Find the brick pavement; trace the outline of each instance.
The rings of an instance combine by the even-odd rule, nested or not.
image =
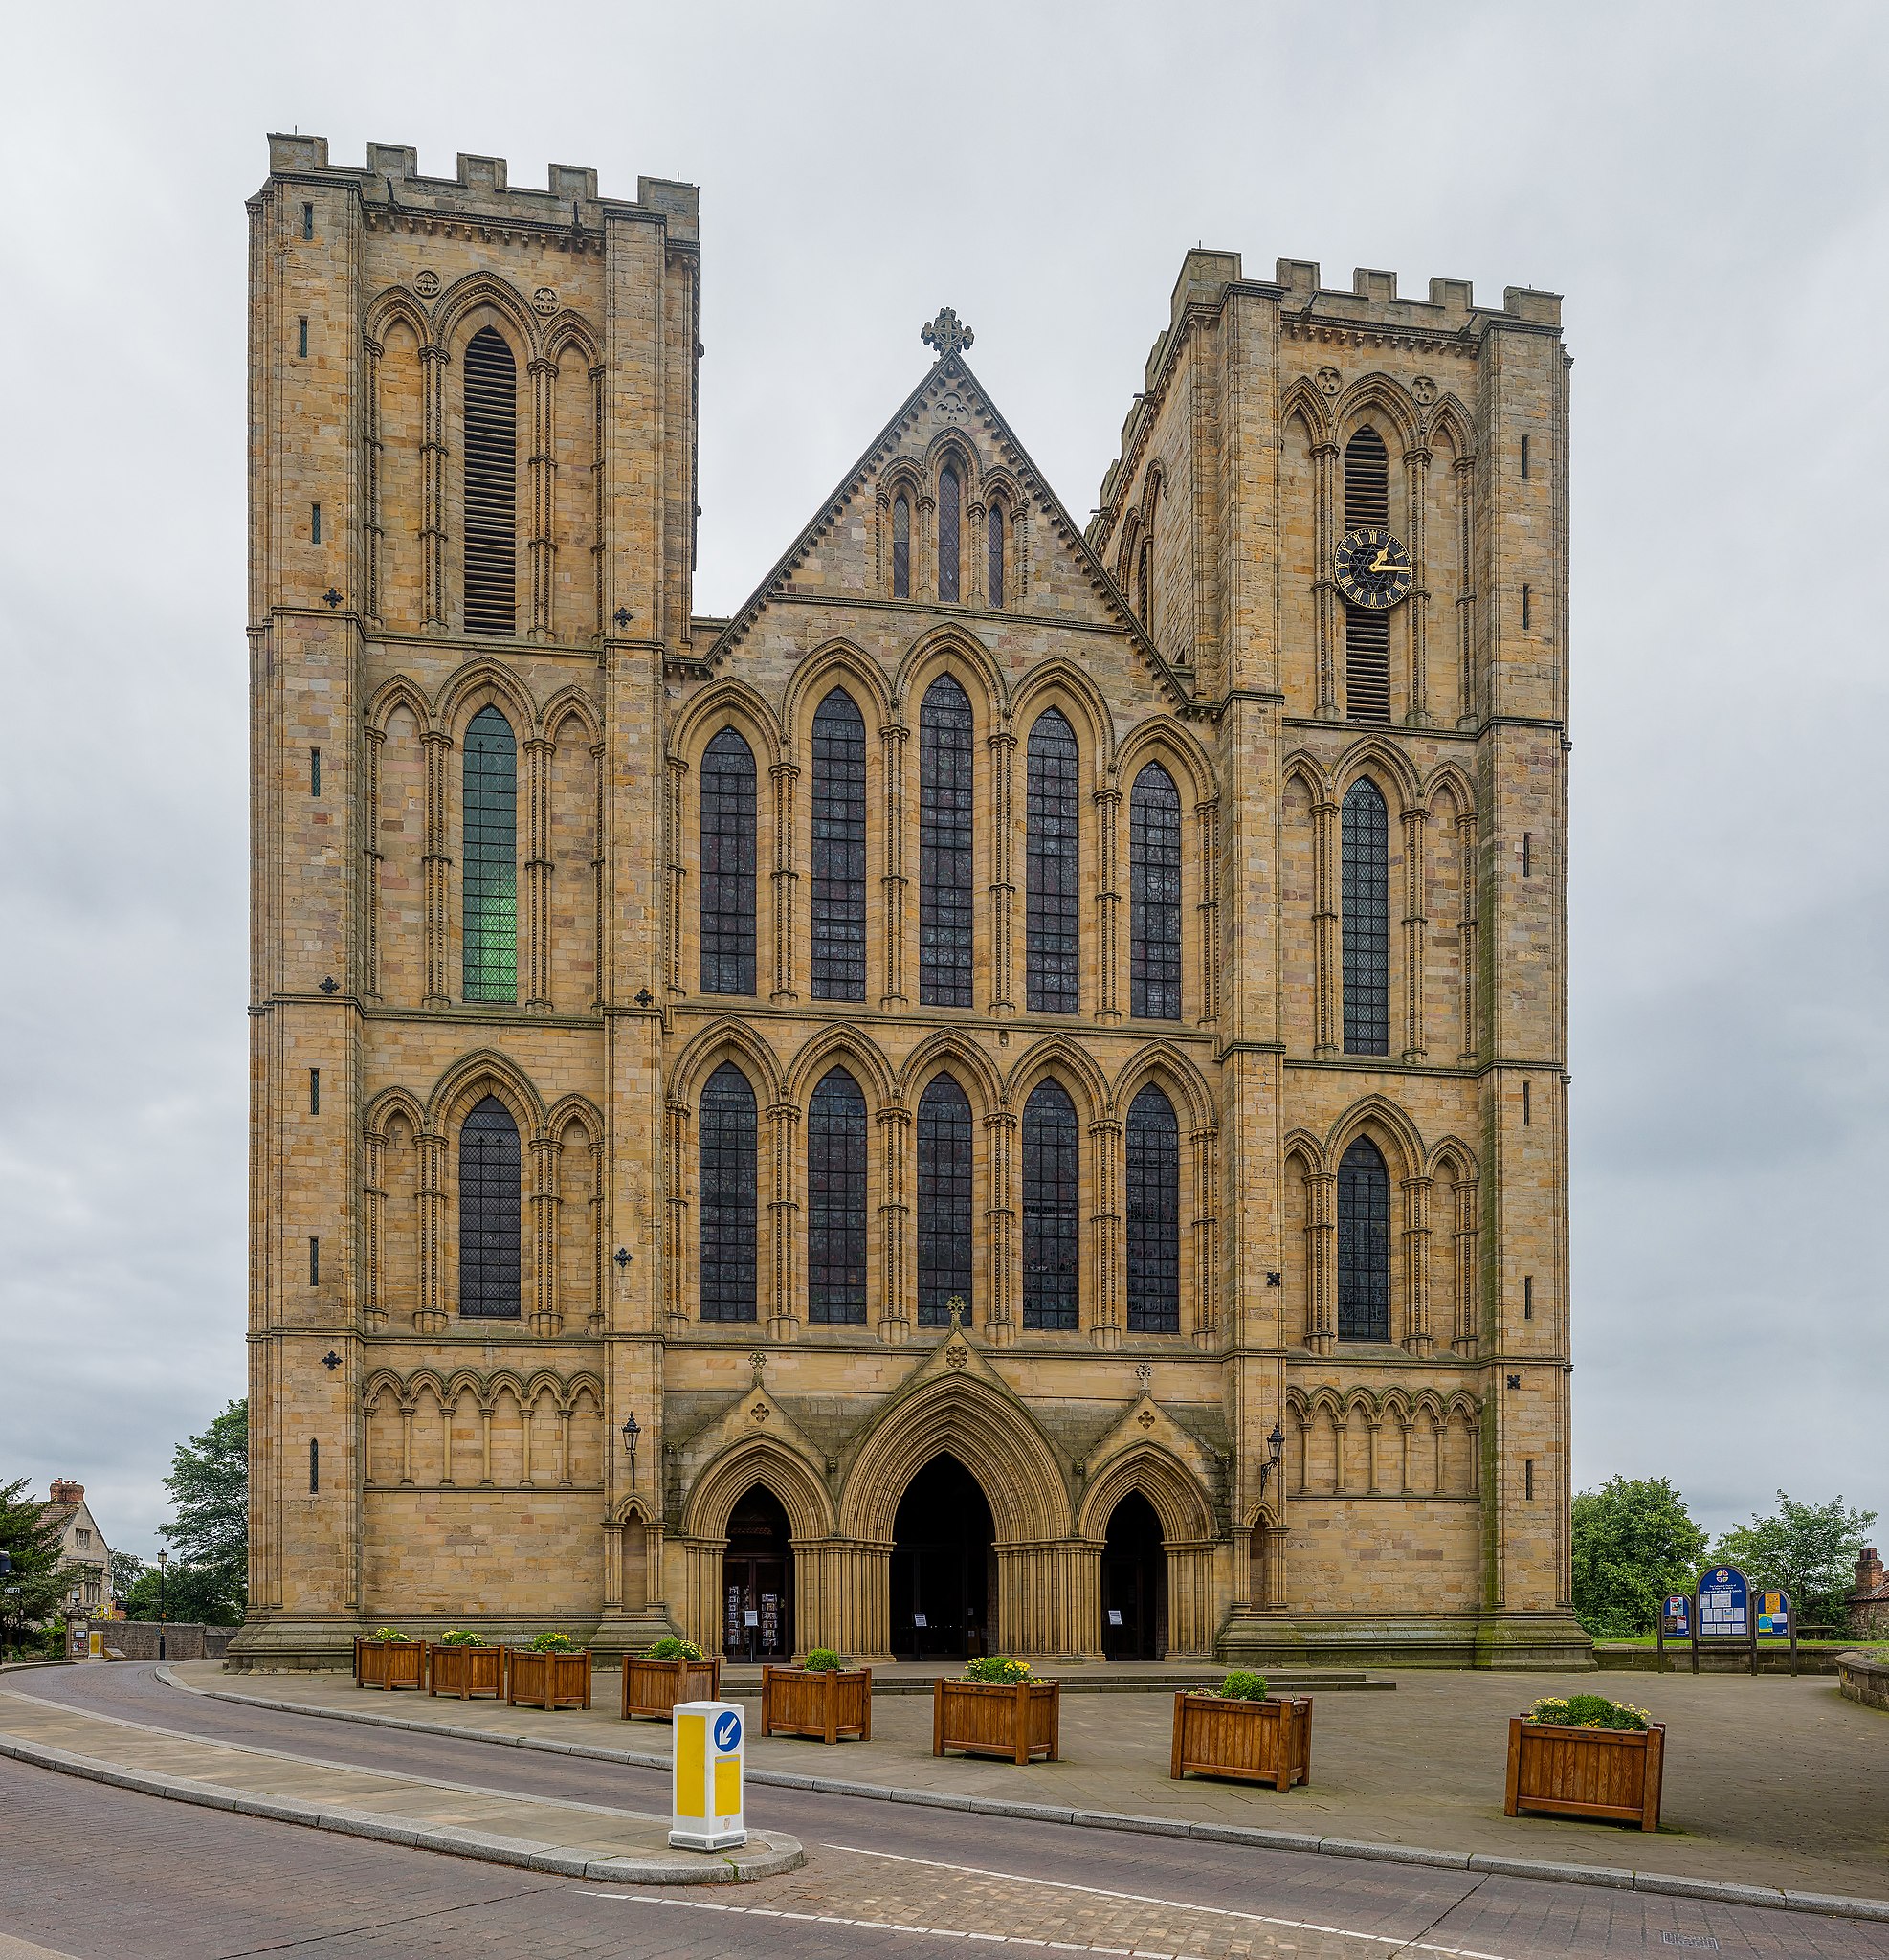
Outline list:
[[[1634,1681],[1628,1696],[1668,1724],[1665,1815],[1656,1837],[1605,1824],[1501,1815],[1506,1720],[1537,1695],[1592,1687],[1592,1678],[1439,1671],[1398,1672],[1396,1693],[1316,1698],[1313,1785],[1288,1793],[1167,1775],[1171,1696],[1074,1694],[1063,1699],[1063,1762],[1028,1767],[930,1757],[929,1702],[893,1695],[876,1700],[874,1742],[834,1747],[750,1734],[749,1766],[940,1791],[1523,1858],[1654,1870],[1704,1879],[1874,1897],[1889,1894],[1889,1780],[1880,1775],[1889,1717],[1843,1700],[1829,1679],[1683,1675]],[[173,1670],[195,1686],[337,1708],[652,1752],[667,1748],[662,1726],[615,1719],[616,1676],[600,1676],[595,1710],[556,1713],[362,1692],[337,1675],[233,1676],[204,1662]]]

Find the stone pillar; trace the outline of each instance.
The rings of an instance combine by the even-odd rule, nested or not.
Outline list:
[[[422,540],[425,630],[442,635],[450,624],[446,572],[447,451],[445,392],[450,357],[444,345],[431,342],[418,348],[423,370]]]
[[[545,1338],[561,1333],[565,1319],[558,1301],[559,1234],[559,1159],[562,1146],[551,1137],[533,1137],[528,1145],[533,1181],[531,1199],[533,1270],[530,1325],[533,1333]]]
[[[447,1138],[429,1131],[416,1138],[419,1164],[418,1304],[412,1320],[417,1332],[434,1335],[444,1331],[447,1325],[444,1263],[446,1252],[446,1199],[444,1182]]]
[[[1461,880],[1460,917],[1460,958],[1462,1047],[1458,1061],[1466,1065],[1477,1061],[1481,1046],[1476,1021],[1479,1007],[1477,991],[1477,972],[1479,902],[1479,880],[1478,877],[1478,823],[1474,811],[1457,815],[1458,857]]]
[[[552,635],[555,482],[554,413],[557,363],[541,357],[527,364],[532,385],[532,445],[528,459],[529,524],[527,554],[530,577],[530,637],[548,640]]]
[[[1338,444],[1332,439],[1314,442],[1312,449],[1315,472],[1314,515],[1314,550],[1317,643],[1317,717],[1334,720],[1338,714],[1336,666],[1341,609],[1332,570],[1336,543],[1335,480]]]
[[[797,1305],[800,1261],[794,1169],[799,1110],[793,1103],[783,1102],[768,1105],[772,1146],[772,1197],[769,1203],[772,1291],[768,1328],[769,1338],[779,1341],[792,1340],[798,1328]]]
[[[1412,580],[1405,611],[1408,616],[1410,642],[1410,703],[1407,718],[1408,725],[1424,726],[1430,724],[1428,696],[1427,637],[1429,594],[1427,577],[1427,474],[1433,452],[1419,444],[1406,452],[1408,545],[1412,564]]]
[[[1341,870],[1340,811],[1338,803],[1322,794],[1313,809],[1314,846],[1313,937],[1314,973],[1314,1053],[1320,1058],[1336,1057],[1343,1049],[1343,949],[1339,897]]]
[[[1336,1336],[1336,1172],[1315,1171],[1306,1174],[1307,1227],[1305,1251],[1308,1303],[1307,1348],[1325,1356],[1334,1351]]]
[[[361,1293],[364,1328],[369,1332],[383,1331],[389,1323],[385,1298],[385,1221],[386,1194],[383,1182],[386,1139],[384,1131],[370,1128],[365,1131],[365,1167],[363,1232],[364,1273]]]
[[[1217,1129],[1210,1126],[1192,1132],[1193,1153],[1192,1189],[1193,1216],[1192,1279],[1193,1297],[1192,1336],[1196,1348],[1208,1352],[1218,1343],[1218,1209]]]
[[[1122,1249],[1122,1221],[1118,1199],[1123,1129],[1122,1122],[1107,1119],[1091,1124],[1092,1254],[1093,1292],[1090,1335],[1096,1347],[1112,1350],[1120,1346],[1123,1325]]]
[[[1405,1221],[1404,1325],[1400,1344],[1414,1356],[1427,1356],[1433,1348],[1430,1297],[1430,1238],[1429,1207],[1433,1180],[1424,1174],[1403,1180]]]
[[[905,810],[905,756],[907,730],[903,725],[889,720],[881,728],[884,784],[882,802],[882,847],[883,989],[880,1005],[882,1012],[898,1013],[908,1003],[905,991],[906,943]]]
[[[774,791],[774,861],[772,873],[773,902],[774,979],[770,997],[775,1004],[790,1004],[799,1000],[795,986],[794,941],[797,875],[794,832],[798,767],[789,761],[774,764],[769,771]]]
[[[1019,1275],[1015,1192],[1018,1119],[1013,1111],[1002,1108],[986,1116],[988,1202],[986,1212],[987,1303],[985,1309],[986,1334],[993,1346],[1006,1346],[1014,1341],[1017,1329]]]
[[[1098,960],[1096,1019],[1105,1024],[1119,1023],[1122,1019],[1120,930],[1121,902],[1117,844],[1118,816],[1121,801],[1120,789],[1111,785],[1096,791],[1099,876],[1096,899]]]
[[[550,811],[553,744],[544,736],[534,734],[525,739],[526,850],[524,868],[525,1005],[528,1011],[548,1012],[552,1009],[550,901],[553,865],[550,851]]]
[[[447,966],[450,944],[450,861],[446,854],[447,825],[447,773],[453,746],[445,731],[429,727],[422,735],[425,768],[423,938],[425,976],[424,1005],[436,1008],[450,1005]]]
[[[1404,946],[1406,1023],[1403,1060],[1413,1063],[1427,1059],[1425,988],[1427,920],[1426,910],[1427,811],[1418,805],[1403,811],[1405,878]]]
[[[692,1112],[686,1103],[671,1100],[666,1106],[665,1142],[666,1244],[664,1251],[664,1300],[665,1330],[672,1339],[686,1333],[690,1241],[689,1221],[689,1131]]]
[[[990,1013],[1007,1016],[1015,1013],[1014,951],[1013,947],[1015,893],[1013,864],[1012,768],[1016,740],[1008,729],[997,729],[988,738],[992,822],[989,859],[989,940]]]
[[[1198,885],[1199,996],[1199,1022],[1209,1026],[1218,1020],[1220,967],[1218,882],[1219,807],[1217,800],[1207,800],[1196,806]]]
[[[913,1119],[911,1110],[891,1104],[879,1111],[881,1201],[880,1208],[881,1237],[879,1337],[890,1343],[903,1342],[915,1322],[913,1303],[915,1293],[907,1197],[909,1180],[908,1156]]]

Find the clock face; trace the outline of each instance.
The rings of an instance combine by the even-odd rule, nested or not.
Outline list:
[[[1408,595],[1412,578],[1412,564],[1408,548],[1383,526],[1351,529],[1341,540],[1335,557],[1336,584],[1349,603],[1371,610],[1387,610]]]

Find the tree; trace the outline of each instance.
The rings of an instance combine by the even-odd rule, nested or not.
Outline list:
[[[146,1562],[133,1554],[123,1551],[111,1551],[110,1556],[111,1588],[114,1598],[122,1602],[127,1598],[140,1574],[146,1570]]]
[[[1875,1511],[1846,1511],[1841,1495],[1826,1504],[1801,1503],[1779,1490],[1777,1516],[1756,1516],[1723,1534],[1712,1550],[1711,1563],[1730,1565],[1743,1570],[1755,1589],[1788,1591],[1802,1625],[1834,1629],[1840,1636],[1847,1623],[1846,1600],[1854,1586],[1856,1559],[1877,1519]]]
[[[26,1625],[43,1620],[58,1608],[69,1581],[62,1550],[60,1527],[44,1502],[32,1494],[26,1479],[0,1485],[0,1546],[11,1562],[11,1571],[0,1578],[0,1652],[10,1640],[17,1642]]]
[[[165,1574],[162,1587],[162,1613],[166,1621],[236,1626],[244,1615],[241,1601],[232,1595],[222,1572],[173,1561]],[[145,1566],[123,1597],[128,1619],[155,1622],[160,1616],[160,1576],[156,1565]]]
[[[181,1617],[169,1604],[170,1586],[182,1583],[185,1569],[199,1574],[212,1598],[225,1602],[223,1613],[192,1615],[222,1623],[227,1614],[240,1620],[247,1604],[248,1550],[248,1424],[246,1400],[233,1400],[212,1421],[206,1431],[175,1448],[171,1472],[164,1481],[175,1503],[176,1517],[159,1529],[178,1552],[180,1566],[166,1582],[167,1612]]]
[[[1576,1494],[1571,1507],[1573,1592],[1576,1615],[1591,1637],[1618,1639],[1655,1630],[1667,1592],[1690,1592],[1707,1536],[1691,1519],[1682,1498],[1668,1480],[1629,1480],[1618,1475],[1599,1488]]]

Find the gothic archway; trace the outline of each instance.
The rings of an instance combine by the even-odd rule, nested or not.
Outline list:
[[[892,1652],[900,1659],[964,1659],[991,1651],[992,1609],[997,1593],[994,1532],[990,1507],[978,1481],[954,1454],[941,1452],[916,1473],[901,1495],[895,1519],[890,1572],[890,1632]]]

